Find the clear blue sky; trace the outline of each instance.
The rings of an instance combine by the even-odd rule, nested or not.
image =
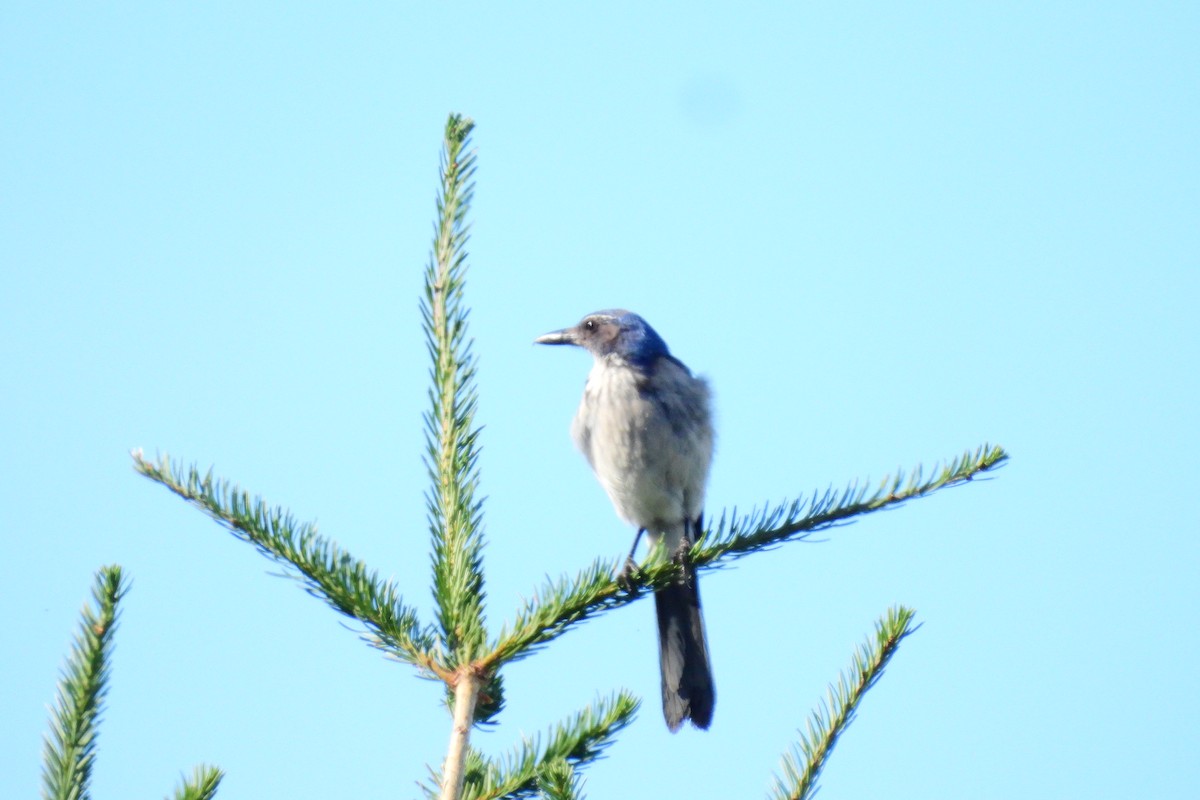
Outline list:
[[[97,798],[163,796],[198,761],[227,769],[222,798],[413,796],[426,764],[440,761],[449,730],[438,687],[362,645],[335,615],[201,515],[131,471],[130,447],[206,466],[306,519],[403,586],[408,600],[430,610],[421,428],[426,368],[417,304],[430,236],[441,128],[451,110],[474,117],[480,162],[468,291],[479,360],[490,624],[496,629],[543,579],[622,552],[630,540],[566,433],[589,364],[584,354],[532,347],[533,337],[601,307],[640,311],[715,390],[720,440],[709,492],[710,515],[934,461],[992,441],[1014,456],[994,480],[953,490],[706,575],[703,590],[719,697],[713,730],[669,736],[659,716],[653,611],[643,602],[583,627],[507,672],[508,711],[477,743],[493,753],[621,686],[646,698],[639,720],[586,777],[590,797],[761,797],[797,727],[880,614],[897,601],[915,607],[924,627],[905,644],[827,766],[823,797],[1182,797],[1200,782],[1196,623],[1200,605],[1200,533],[1194,496],[1200,330],[1200,13],[1195,3],[1036,3],[998,6],[751,3],[724,10],[684,4],[430,4],[410,12],[338,4],[10,4],[0,24],[0,238],[4,273],[0,297],[0,528],[6,556],[0,648],[0,796],[35,796],[47,705],[94,570],[115,561],[131,575],[94,780]]]

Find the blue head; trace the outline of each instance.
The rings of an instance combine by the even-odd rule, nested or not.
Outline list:
[[[545,344],[569,344],[582,347],[590,352],[597,358],[613,357],[638,366],[647,366],[660,357],[670,357],[667,345],[654,329],[642,318],[636,314],[622,309],[595,312],[586,316],[577,326],[549,333],[537,338],[534,342]]]

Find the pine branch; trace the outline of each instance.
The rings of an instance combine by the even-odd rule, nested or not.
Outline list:
[[[477,398],[474,382],[476,366],[467,332],[467,311],[463,299],[469,229],[467,216],[474,189],[475,153],[468,149],[473,121],[453,113],[446,122],[433,250],[427,266],[421,312],[431,364],[430,408],[425,415],[427,468],[432,485],[425,495],[433,550],[434,596],[440,633],[454,674],[446,682],[454,688],[453,707],[454,718],[439,798],[453,800],[461,797],[472,723],[489,719],[502,705],[500,676],[484,675],[472,662],[485,652],[487,639],[483,606],[485,596],[482,563],[482,502],[474,499],[479,480],[477,460],[479,428],[473,427]],[[491,703],[478,703],[483,685],[488,684],[496,696]]]
[[[541,796],[547,800],[585,800],[582,791],[582,778],[573,768],[570,764],[564,761],[560,761],[548,765],[539,771],[538,780],[538,787]]]
[[[625,560],[615,564],[597,560],[573,578],[563,577],[547,584],[524,602],[511,626],[506,626],[499,635],[491,653],[479,663],[488,667],[521,659],[533,653],[576,623],[596,615],[637,601],[644,593],[671,585],[679,578],[679,566],[671,561],[658,546],[625,587],[614,579]]]
[[[430,632],[421,629],[415,610],[404,604],[398,590],[336,544],[318,535],[314,525],[298,522],[280,508],[268,508],[262,501],[226,481],[214,479],[211,471],[203,475],[193,466],[185,470],[173,467],[165,455],[157,463],[147,462],[137,450],[133,456],[137,472],[165,487],[206,513],[240,539],[255,546],[262,554],[290,568],[309,594],[324,600],[336,610],[363,623],[372,634],[366,637],[371,644],[401,660],[437,674],[445,673],[445,668],[431,657],[435,639]]]
[[[565,763],[574,770],[586,766],[600,758],[619,732],[632,722],[640,702],[627,691],[621,691],[609,698],[602,699],[552,728],[543,747],[540,736],[525,740],[515,751],[491,762],[473,748],[467,760],[465,785],[461,796],[463,800],[497,800],[535,797],[542,788],[541,782],[547,770],[553,771],[556,765]],[[431,778],[435,785],[440,784],[440,776],[435,775]]]
[[[920,466],[905,480],[903,471],[884,479],[877,490],[868,497],[866,488],[854,484],[839,494],[830,490],[807,501],[802,499],[739,517],[735,509],[722,517],[714,532],[706,535],[691,551],[692,564],[698,568],[718,568],[747,554],[786,542],[802,540],[815,531],[851,522],[855,517],[892,507],[971,480],[1003,463],[1009,457],[1002,448],[985,446],[950,461],[924,482]],[[615,582],[618,567],[596,561],[573,579],[562,578],[545,586],[524,603],[511,626],[503,629],[492,652],[483,663],[491,665],[519,659],[553,639],[578,622],[637,600],[644,594],[669,585],[678,578],[679,567],[656,550],[630,579],[628,591]]]
[[[839,737],[853,720],[856,710],[864,695],[881,677],[885,667],[903,639],[916,629],[910,627],[915,611],[900,606],[889,610],[885,617],[877,622],[874,643],[866,642],[854,653],[850,677],[841,672],[836,686],[830,685],[827,697],[822,699],[807,723],[807,731],[799,732],[800,740],[794,751],[784,755],[782,766],[784,777],[776,779],[773,795],[774,800],[802,800],[815,795],[817,778]]]
[[[634,599],[631,594],[620,590],[614,578],[614,566],[598,559],[572,579],[562,578],[537,591],[524,602],[511,626],[506,626],[500,633],[490,655],[485,659],[484,664],[489,667],[526,657],[536,651],[538,647],[554,638],[569,625],[600,612],[626,604]]]
[[[109,664],[118,617],[118,604],[127,590],[120,567],[114,565],[102,569],[97,573],[92,593],[94,607],[84,607],[79,631],[74,640],[58,689],[57,699],[50,722],[50,733],[44,741],[43,796],[47,800],[86,800],[96,753],[97,727],[107,689]]]
[[[755,551],[790,540],[802,539],[816,531],[849,522],[852,518],[884,509],[897,507],[910,500],[922,497],[941,489],[965,483],[999,466],[1009,458],[1000,446],[984,445],[948,462],[940,469],[933,467],[933,477],[923,481],[923,470],[919,465],[906,479],[903,471],[898,471],[894,477],[884,477],[876,491],[868,496],[868,485],[851,484],[839,494],[830,489],[820,496],[815,495],[807,501],[800,499],[739,517],[734,508],[727,526],[723,515],[714,533],[705,537],[703,543],[692,551],[693,564],[700,566],[735,559]]]
[[[184,778],[182,784],[174,793],[173,800],[212,800],[223,777],[222,771],[215,767],[203,765],[194,768],[191,778]]]
[[[426,496],[434,554],[434,592],[441,635],[456,665],[465,665],[484,652],[486,640],[483,609],[482,536],[481,502],[474,498],[479,479],[477,464],[479,431],[473,422],[477,399],[474,383],[475,361],[467,334],[467,311],[463,299],[469,226],[466,219],[474,189],[475,154],[468,149],[473,122],[459,115],[451,115],[446,126],[433,250],[425,275],[425,294],[421,308],[429,355],[432,359],[430,409],[425,415],[427,455],[426,461],[432,485]]]
[[[118,565],[101,568],[96,575],[92,592],[94,607],[84,606],[80,630],[75,638],[58,690],[57,700],[50,723],[50,733],[44,742],[43,797],[47,800],[86,800],[95,759],[98,734],[97,728],[107,690],[111,658],[118,616],[118,604],[129,588]],[[180,800],[211,800],[222,777],[221,770],[205,766],[196,769],[191,780],[186,780],[174,797]]]

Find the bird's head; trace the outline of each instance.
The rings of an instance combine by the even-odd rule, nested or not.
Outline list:
[[[629,311],[619,309],[596,312],[585,317],[575,326],[546,334],[535,339],[535,343],[560,345],[567,344],[583,347],[597,358],[614,357],[643,367],[661,356],[670,356],[667,345],[654,329],[641,317]]]

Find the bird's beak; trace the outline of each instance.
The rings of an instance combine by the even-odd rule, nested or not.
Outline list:
[[[559,345],[568,344],[572,345],[577,344],[577,337],[574,327],[551,332],[535,338],[534,342],[540,344]]]

